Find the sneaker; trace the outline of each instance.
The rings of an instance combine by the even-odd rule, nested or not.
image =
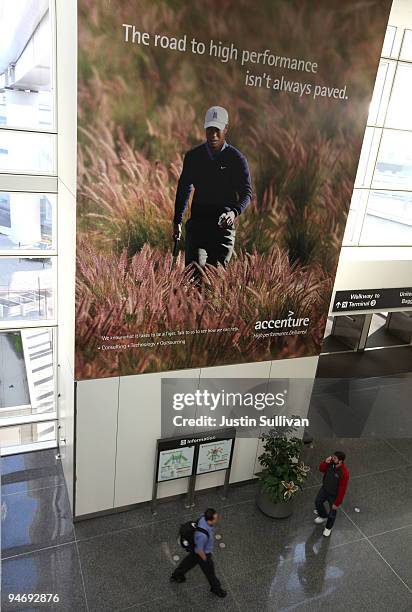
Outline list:
[[[186,580],[185,576],[181,576],[172,574],[170,577],[170,581],[172,582],[181,583],[185,582]]]
[[[221,598],[225,598],[227,594],[227,592],[223,589],[217,589],[215,590],[211,589],[211,592],[215,594],[217,596]]]
[[[315,518],[314,521],[315,524],[322,524],[326,522],[327,520],[327,518],[323,518],[319,516]]]
[[[323,536],[328,537],[329,537],[331,533],[331,529],[325,528],[324,528],[323,532]]]
[[[317,509],[314,509],[313,512],[315,515],[318,515],[318,513]]]

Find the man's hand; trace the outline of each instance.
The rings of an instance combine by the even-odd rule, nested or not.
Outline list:
[[[179,224],[173,223],[173,240],[180,240],[182,231],[182,227],[181,224]]]
[[[207,561],[207,557],[204,551],[205,550],[199,550],[197,553],[200,558],[204,561]]]
[[[332,508],[333,510],[337,510],[338,508],[339,507],[334,504],[332,504]]]
[[[230,212],[223,213],[219,218],[218,222],[218,226],[223,229],[229,228],[233,227],[235,218],[236,216],[234,211],[228,211]]]

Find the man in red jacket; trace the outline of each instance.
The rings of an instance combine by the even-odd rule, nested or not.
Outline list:
[[[349,472],[344,463],[345,459],[345,453],[341,451],[336,451],[334,455],[328,457],[320,463],[319,470],[324,473],[323,482],[315,501],[316,510],[318,515],[314,523],[319,524],[326,523],[323,533],[324,536],[329,537],[336,518],[337,510],[344,498],[347,489],[349,478]],[[328,513],[325,508],[325,502],[328,502],[329,508]]]

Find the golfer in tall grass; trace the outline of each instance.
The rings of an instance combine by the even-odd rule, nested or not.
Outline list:
[[[178,182],[173,223],[173,240],[180,239],[183,215],[194,189],[191,207],[191,215],[185,226],[185,266],[195,263],[202,268],[207,264],[227,266],[233,254],[235,241],[235,220],[246,208],[251,201],[252,193],[251,179],[247,161],[244,155],[234,147],[226,142],[229,121],[228,112],[221,106],[212,106],[206,113],[204,125],[206,137],[206,141],[185,154],[182,172]]]

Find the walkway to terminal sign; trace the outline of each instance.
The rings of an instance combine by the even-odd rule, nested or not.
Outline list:
[[[367,289],[355,290],[337,291],[335,294],[332,311],[334,313],[363,311],[370,310],[383,311],[389,309],[401,308],[404,310],[412,310],[412,287],[402,287],[404,288]]]

